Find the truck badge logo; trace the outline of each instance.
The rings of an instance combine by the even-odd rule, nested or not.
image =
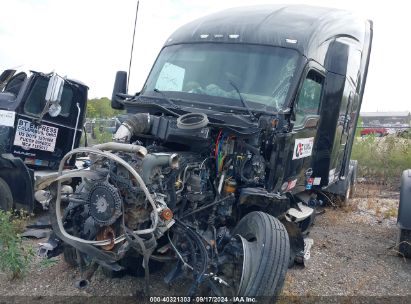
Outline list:
[[[295,154],[297,158],[301,155],[302,155],[303,150],[303,146],[302,143],[299,143],[297,146],[295,153]]]
[[[304,158],[312,155],[312,151],[314,142],[314,137],[309,137],[311,138],[303,138],[295,139],[295,143],[292,160]]]

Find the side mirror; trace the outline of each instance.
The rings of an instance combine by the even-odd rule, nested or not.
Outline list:
[[[39,124],[47,112],[51,117],[57,117],[61,111],[61,107],[60,103],[65,81],[62,77],[54,73],[49,80],[45,98],[46,103],[42,112],[37,120]]]
[[[48,114],[52,117],[56,117],[61,113],[61,109],[62,109],[60,104],[56,102],[51,102],[48,110]]]
[[[53,74],[50,78],[47,89],[45,98],[46,102],[51,103],[60,103],[64,85],[64,79],[60,76],[56,74]]]
[[[123,71],[117,71],[113,89],[111,101],[111,108],[120,110],[124,109],[124,104],[120,101],[123,99],[119,97],[118,94],[126,94],[127,92],[127,72]]]

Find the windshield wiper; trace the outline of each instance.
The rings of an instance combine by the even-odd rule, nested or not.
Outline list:
[[[165,107],[157,102],[156,102],[149,100],[143,100],[148,98],[144,96],[139,95],[141,96],[136,96],[138,97],[133,100],[128,101],[124,101],[125,104],[129,104],[133,106],[138,105],[136,106],[142,107],[155,108],[160,110],[163,112],[173,116],[178,117],[181,115],[177,113],[168,108]],[[156,99],[155,97],[151,97],[151,99]]]
[[[154,92],[161,94],[161,95],[174,109],[178,109],[179,107],[175,105],[175,103],[170,99],[161,91],[156,88],[155,87]]]
[[[257,119],[256,117],[249,106],[247,104],[243,98],[241,93],[237,86],[230,80],[229,81],[230,85],[233,87],[238,94],[241,102],[244,108],[246,108],[251,118],[251,120],[255,120]]]

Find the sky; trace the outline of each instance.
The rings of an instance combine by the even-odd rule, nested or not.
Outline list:
[[[0,70],[22,66],[29,69],[45,72],[55,71],[61,75],[80,80],[90,87],[88,98],[111,97],[116,70],[128,70],[136,4],[136,0],[0,0]],[[411,111],[411,100],[409,90],[411,86],[411,62],[409,55],[411,44],[409,37],[409,16],[408,1],[398,0],[382,1],[340,0],[264,0],[140,0],[130,80],[129,92],[134,93],[140,91],[153,63],[167,38],[180,26],[199,17],[222,10],[226,8],[262,4],[303,4],[346,9],[354,12],[365,19],[374,20],[374,38],[368,77],[363,102],[362,111]]]

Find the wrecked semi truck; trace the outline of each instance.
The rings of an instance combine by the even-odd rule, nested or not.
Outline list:
[[[29,212],[34,210],[36,201],[35,196],[36,190],[41,197],[42,191],[54,177],[59,164],[62,158],[66,153],[79,146],[83,121],[85,116],[88,88],[83,84],[75,80],[65,79],[54,73],[45,74],[40,72],[9,69],[2,72],[0,76],[0,209],[23,209]],[[76,158],[72,158],[65,163],[65,168],[74,168]],[[43,197],[42,201],[48,199]]]
[[[78,286],[85,286],[99,264],[108,275],[129,267],[140,267],[143,261],[146,283],[149,278],[149,260],[173,265],[164,279],[169,284],[183,277],[192,279],[186,295],[265,296],[268,300],[280,293],[288,267],[304,252],[304,239],[315,216],[315,208],[328,198],[327,192],[347,198],[352,191],[355,174],[355,162],[350,162],[351,149],[365,85],[372,40],[372,23],[358,18],[346,11],[305,6],[263,6],[231,9],[196,20],[175,31],[165,43],[141,91],[136,94],[127,94],[127,72],[117,72],[112,99],[112,108],[127,110],[127,117],[115,134],[115,141],[88,148],[75,149],[64,156],[60,165],[59,177],[52,190],[56,198],[50,205],[53,230],[60,245],[53,247],[55,252],[63,250],[66,261],[74,265],[89,266]],[[78,152],[90,154],[91,166],[86,170],[61,172],[65,162]],[[71,195],[61,195],[61,182],[75,176],[83,179]]]

